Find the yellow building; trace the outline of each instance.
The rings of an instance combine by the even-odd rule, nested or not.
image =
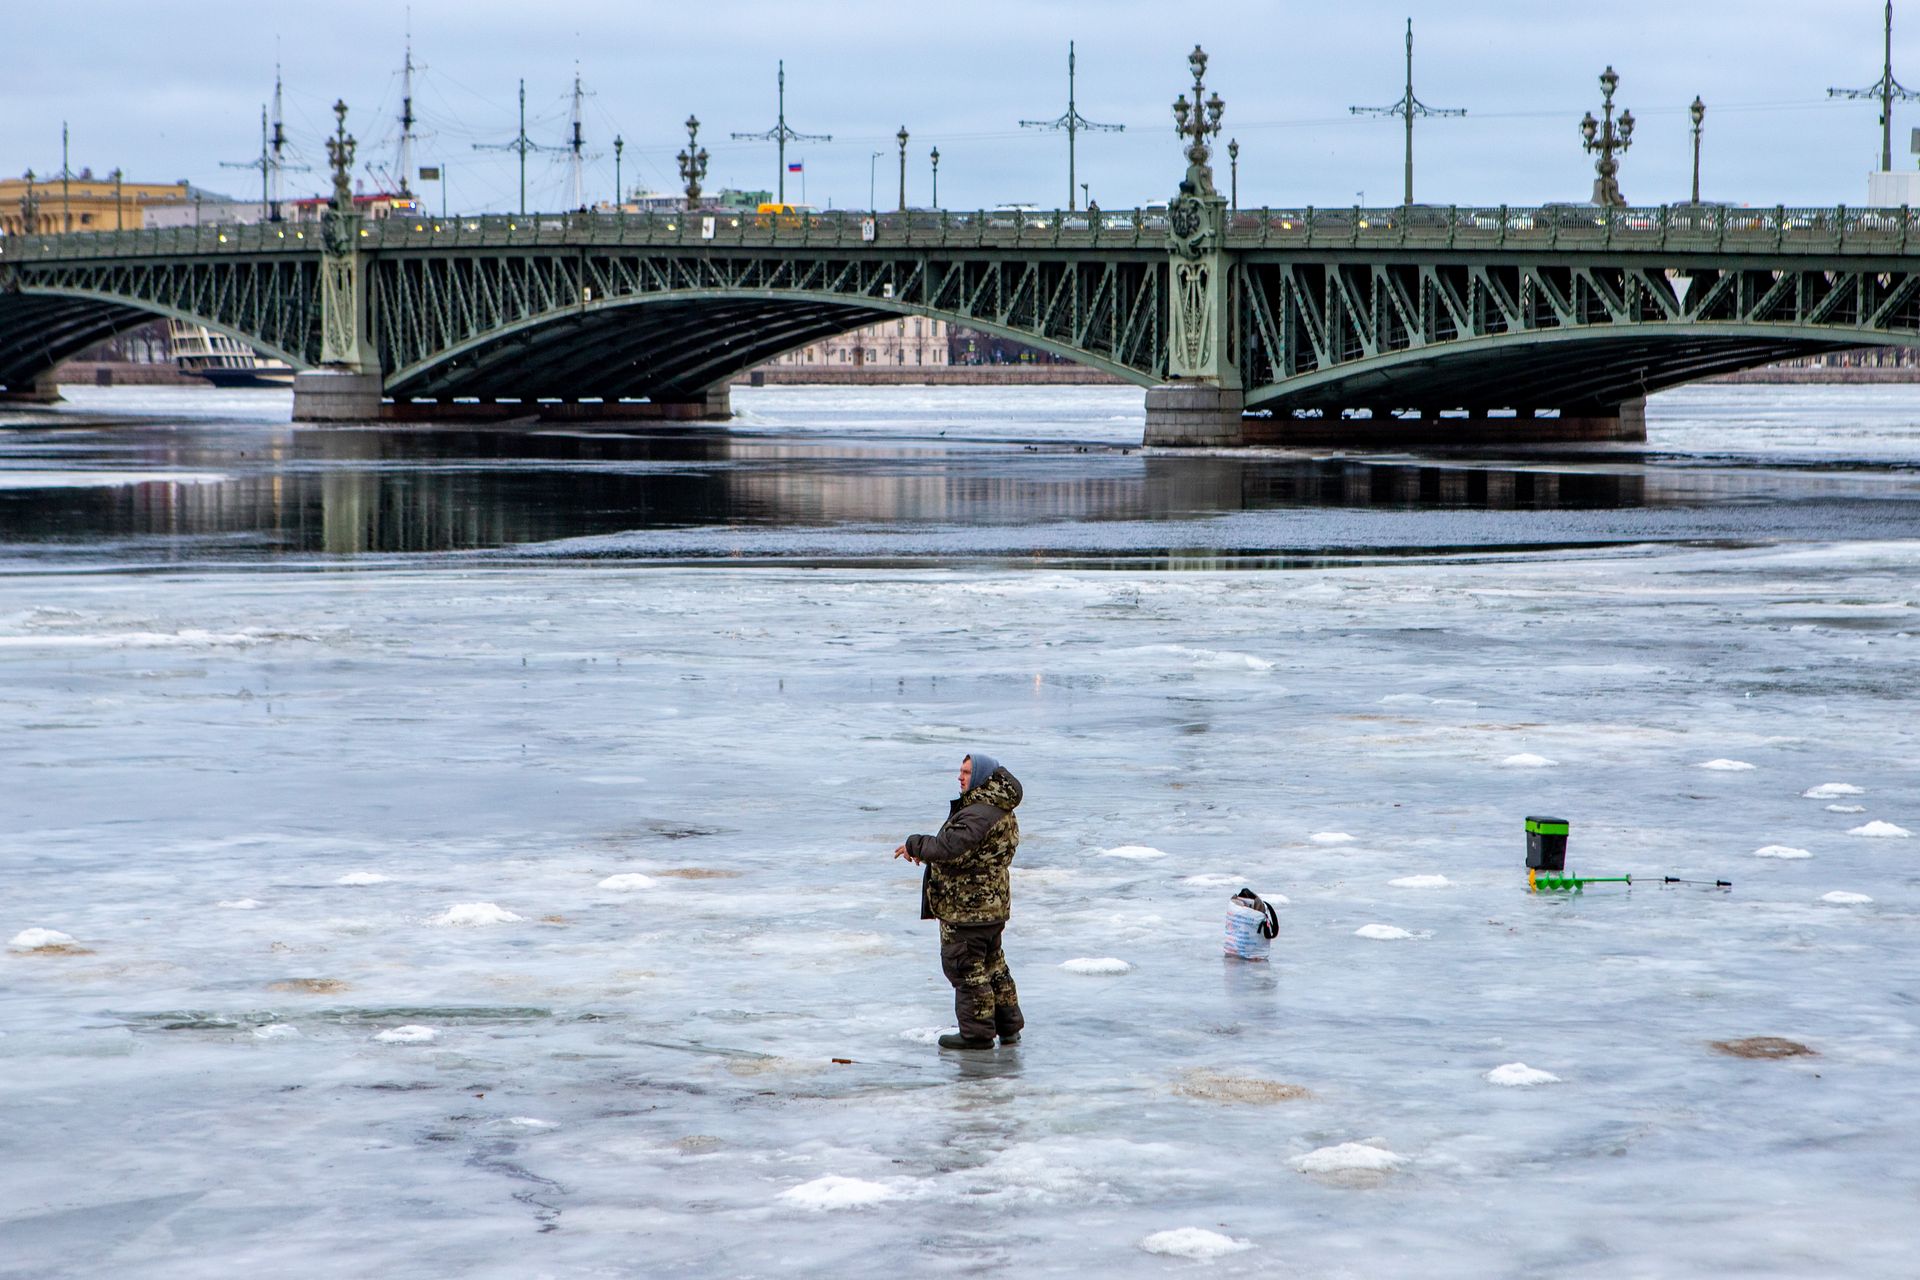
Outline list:
[[[150,204],[177,204],[191,199],[187,182],[165,183],[119,182],[94,176],[90,170],[82,170],[80,175],[65,180],[26,175],[0,179],[0,231],[10,235],[70,231],[108,231],[140,228],[143,224],[143,207]]]
[[[786,353],[760,366],[769,369],[812,366],[904,368],[948,365],[949,324],[941,320],[916,317],[879,322]]]

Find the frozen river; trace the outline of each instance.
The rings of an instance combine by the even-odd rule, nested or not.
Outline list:
[[[105,392],[0,427],[0,942],[0,1277],[1164,1274],[1471,1277],[1910,1276],[1920,1239],[1920,784],[1920,389],[1711,388],[1656,399],[1649,447],[1428,458],[1176,458],[1139,454],[1137,392],[739,392],[737,431],[622,435],[292,431],[283,398]],[[961,753],[993,752],[1026,786],[1008,949],[1029,1025],[1018,1049],[940,1054],[952,1004],[898,839],[938,824]],[[1570,871],[1637,879],[1567,898],[1526,893],[1522,818],[1571,820]],[[1222,960],[1226,898],[1247,885],[1282,904],[1271,964]],[[1806,1048],[1784,1057],[1729,1054],[1759,1036]],[[1658,887],[1662,874],[1734,885]]]

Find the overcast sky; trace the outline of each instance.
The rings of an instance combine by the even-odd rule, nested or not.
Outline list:
[[[1178,3],[1173,0],[973,0],[958,4],[817,0],[578,0],[544,4],[414,0],[411,15],[420,139],[416,162],[446,164],[455,209],[510,209],[516,198],[513,158],[472,148],[514,136],[516,79],[526,77],[530,137],[556,147],[564,140],[575,64],[585,85],[589,199],[613,194],[612,136],[624,134],[626,185],[672,190],[683,119],[696,112],[712,161],[706,188],[774,186],[773,144],[730,142],[727,134],[773,127],[776,59],[787,61],[789,126],[833,141],[795,144],[809,203],[866,206],[872,169],[882,207],[893,206],[898,178],[895,130],[907,126],[909,201],[929,203],[929,148],[939,145],[942,206],[1064,203],[1066,138],[1018,128],[1019,119],[1053,119],[1065,110],[1067,41],[1078,41],[1080,113],[1126,132],[1081,135],[1079,177],[1106,208],[1168,197],[1184,169],[1168,105],[1187,85],[1185,56],[1197,41],[1213,56],[1208,85],[1226,99],[1225,133],[1240,140],[1242,205],[1399,201],[1402,135],[1398,121],[1351,117],[1348,106],[1391,104],[1403,85],[1403,20],[1415,19],[1417,94],[1432,107],[1467,107],[1467,118],[1422,121],[1417,133],[1417,196],[1421,201],[1524,204],[1589,197],[1593,173],[1577,124],[1600,100],[1595,77],[1610,62],[1639,125],[1620,180],[1634,204],[1686,198],[1691,157],[1686,108],[1696,93],[1706,101],[1703,196],[1760,205],[1860,203],[1880,146],[1875,104],[1826,100],[1828,86],[1867,86],[1880,76],[1882,0],[1502,0]],[[83,6],[9,3],[0,55],[0,171],[58,173],[62,119],[72,126],[72,165],[258,197],[258,176],[219,163],[252,159],[277,55],[285,75],[287,128],[310,172],[287,175],[289,195],[321,190],[331,102],[346,98],[368,188],[393,161],[406,16],[402,4],[344,0],[279,8],[102,0]],[[1920,86],[1920,4],[1896,4],[1895,69]],[[563,158],[544,152],[529,158],[529,202],[552,209],[567,199]],[[1907,130],[1920,124],[1919,103],[1896,107],[1895,166],[1908,167]]]

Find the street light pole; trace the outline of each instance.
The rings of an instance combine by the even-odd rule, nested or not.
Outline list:
[[[69,135],[67,122],[62,122],[62,169],[61,173],[62,193],[62,231],[70,231],[72,227],[70,204],[70,194]]]
[[[1635,121],[1630,110],[1623,111],[1616,125],[1613,114],[1613,98],[1620,78],[1609,64],[1599,79],[1603,92],[1603,121],[1597,121],[1589,110],[1581,122],[1585,150],[1599,154],[1591,203],[1604,207],[1624,207],[1627,203],[1617,182],[1619,164],[1614,155],[1629,149]]]
[[[697,136],[700,124],[696,117],[690,114],[685,124],[689,137],[688,147],[677,155],[681,177],[686,184],[687,209],[690,213],[697,208],[701,194],[701,180],[706,176],[709,165],[709,153],[697,144]]]
[[[624,143],[622,135],[617,133],[613,143],[616,165],[616,179],[614,207],[617,213],[623,201],[622,162]]]
[[[1237,139],[1231,139],[1227,147],[1230,158],[1230,208],[1236,212],[1238,207],[1237,196],[1237,166],[1239,151]]]
[[[1690,107],[1690,116],[1692,124],[1693,157],[1692,172],[1692,193],[1691,200],[1694,205],[1700,204],[1700,157],[1702,126],[1706,108],[1701,98],[1697,94]]]
[[[906,148],[910,137],[904,123],[896,133],[899,149],[899,192],[898,211],[904,213],[907,209],[905,186],[906,164]]]
[[[931,151],[932,193],[931,205],[934,209],[939,209],[938,190],[938,171],[940,156],[939,150],[936,144]]]
[[[116,208],[115,227],[116,231],[124,230],[124,224],[122,198],[123,186],[123,170],[117,166],[111,175],[115,185],[115,202]]]

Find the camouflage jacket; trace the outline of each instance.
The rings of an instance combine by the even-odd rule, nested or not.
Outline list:
[[[912,835],[905,841],[909,854],[925,863],[921,917],[956,924],[992,924],[1006,921],[1011,913],[1009,868],[1019,841],[1018,823],[1013,811],[1023,798],[1021,784],[1003,767],[953,801],[948,818],[937,835]]]

